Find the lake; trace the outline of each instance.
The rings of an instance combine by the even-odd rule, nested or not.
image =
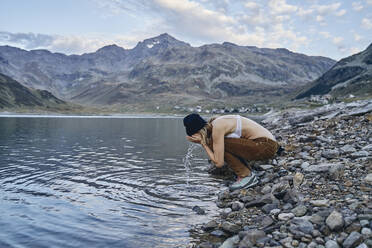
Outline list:
[[[207,160],[200,147],[196,150],[191,160],[191,172],[186,171],[183,160],[189,146],[185,139],[185,133],[181,118],[158,118],[142,116],[131,116],[123,118],[69,117],[26,117],[2,116],[0,122],[0,247],[172,247],[185,247],[192,239],[188,230],[194,225],[206,222],[214,215],[218,215],[214,200],[222,184],[220,179],[212,177],[206,172]],[[200,206],[207,211],[207,216],[197,215],[191,208],[196,205]]]

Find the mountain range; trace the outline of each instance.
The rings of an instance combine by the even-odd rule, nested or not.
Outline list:
[[[269,101],[300,89],[310,82],[315,80],[334,65],[337,62],[329,58],[295,53],[283,48],[276,49],[260,48],[252,46],[240,46],[226,42],[222,44],[211,44],[195,47],[178,40],[167,34],[163,34],[140,42],[132,49],[125,49],[116,45],[111,45],[100,48],[96,52],[79,55],[67,55],[60,53],[53,53],[47,50],[33,50],[29,51],[9,46],[0,46],[0,72],[11,77],[27,87],[49,91],[57,97],[67,101],[90,105],[118,105],[143,104],[151,106],[155,104],[174,104],[187,105],[199,103],[242,103],[265,102]]]
[[[372,43],[363,51],[343,59],[338,62],[329,70],[316,80],[308,84],[304,88],[296,97],[296,99],[307,97],[311,95],[319,95],[330,94],[334,96],[344,96],[350,94],[372,96]]]

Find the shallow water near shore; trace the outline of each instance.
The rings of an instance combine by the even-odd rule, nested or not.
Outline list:
[[[202,223],[216,214],[215,195],[221,185],[221,180],[210,176],[206,171],[207,161],[200,149],[195,149],[191,158],[190,171],[186,171],[184,161],[189,146],[186,141],[181,118],[149,118],[136,116],[124,118],[62,118],[38,117],[34,118],[14,117],[0,118],[0,227],[0,247],[185,247],[192,239],[188,231],[193,225]],[[197,215],[192,209],[196,204],[208,211],[206,216]]]

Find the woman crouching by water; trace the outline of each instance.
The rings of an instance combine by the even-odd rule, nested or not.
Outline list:
[[[223,166],[225,162],[233,170],[237,176],[237,181],[230,186],[230,190],[252,187],[258,183],[256,175],[244,164],[244,160],[263,160],[273,158],[277,152],[279,146],[274,137],[268,130],[254,121],[239,115],[226,115],[210,119],[207,123],[199,114],[191,114],[182,119],[185,127],[187,135],[186,137],[188,141],[200,144],[202,145],[211,161],[219,168]]]

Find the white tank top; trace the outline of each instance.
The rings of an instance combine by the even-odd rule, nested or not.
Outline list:
[[[237,122],[235,131],[233,133],[226,135],[225,136],[225,137],[230,138],[241,138],[242,130],[242,122],[241,117],[242,116],[238,115],[233,116],[236,118]],[[221,116],[217,118],[214,120],[226,118],[232,118],[229,116],[230,117],[225,116]]]

